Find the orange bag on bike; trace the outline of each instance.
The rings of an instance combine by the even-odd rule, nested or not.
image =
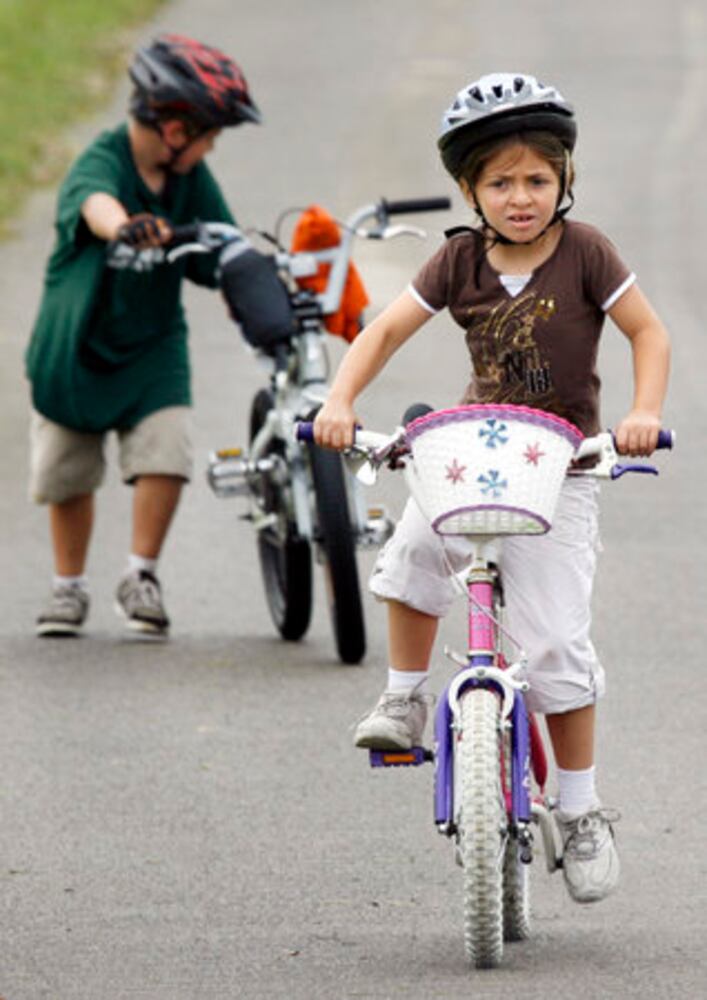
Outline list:
[[[354,264],[350,262],[339,311],[324,317],[324,323],[328,331],[343,338],[349,343],[353,341],[362,328],[362,312],[370,301],[362,280],[358,271]],[[337,246],[340,242],[339,227],[331,215],[319,205],[312,205],[303,212],[297,222],[293,235],[291,248],[292,252],[315,251]],[[298,284],[303,288],[319,293],[325,290],[331,265],[327,263],[320,263],[317,275],[298,279]]]

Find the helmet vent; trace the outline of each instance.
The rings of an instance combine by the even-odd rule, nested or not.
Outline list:
[[[573,109],[556,88],[544,85],[531,75],[519,73],[497,73],[484,75],[458,92],[451,107],[444,114],[438,143],[445,166],[454,177],[458,177],[461,167],[473,147],[486,140],[530,130],[548,131],[555,135],[570,153],[575,146],[576,132]]]

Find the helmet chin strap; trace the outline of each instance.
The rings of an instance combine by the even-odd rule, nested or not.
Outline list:
[[[185,145],[177,149],[169,143],[165,137],[162,127],[157,123],[156,128],[163,143],[169,151],[170,155],[169,159],[164,164],[160,164],[160,168],[166,173],[171,173],[174,165],[181,156],[195,144],[208,129],[202,129],[189,139]]]

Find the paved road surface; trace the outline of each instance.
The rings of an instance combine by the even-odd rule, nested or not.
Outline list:
[[[527,69],[558,83],[576,103],[580,117],[578,216],[606,228],[671,326],[677,347],[668,422],[679,429],[680,446],[658,481],[639,479],[604,491],[604,555],[596,602],[598,643],[610,673],[610,696],[602,709],[600,761],[604,799],[624,812],[619,832],[624,868],[621,892],[596,909],[571,906],[558,879],[534,870],[535,928],[531,942],[509,948],[503,970],[471,974],[462,953],[458,869],[430,821],[430,772],[373,774],[350,746],[350,725],[378,692],[385,652],[381,612],[368,600],[369,654],[363,667],[337,666],[321,599],[308,640],[288,647],[275,640],[262,600],[252,538],[233,504],[215,500],[200,475],[184,502],[162,567],[175,634],[167,647],[149,648],[124,643],[111,609],[112,591],[125,556],[129,497],[113,476],[103,492],[90,567],[94,604],[89,634],[77,642],[38,642],[31,628],[50,573],[45,515],[25,502],[27,398],[20,365],[50,239],[51,193],[38,194],[23,217],[20,236],[0,248],[1,532],[0,711],[0,991],[5,1000],[163,1000],[411,998],[550,996],[693,998],[705,995],[704,695],[705,517],[705,307],[707,15],[699,0],[577,4],[437,0],[436,4],[325,0],[255,4],[183,0],[168,7],[154,27],[179,29],[219,43],[242,58],[267,124],[224,136],[213,162],[244,224],[269,225],[282,208],[320,201],[339,215],[380,195],[403,197],[448,191],[433,144],[439,114],[461,82],[490,68]],[[262,377],[213,295],[191,291],[200,464],[210,447],[242,441],[249,402]],[[413,397],[440,404],[458,396],[464,359],[460,338],[447,319],[434,321],[368,395],[363,408],[369,425],[389,426]],[[377,309],[402,287],[454,217],[434,216],[428,242],[363,247],[359,259]],[[610,327],[603,352],[606,422],[617,420],[629,402],[629,361],[624,340]],[[77,130],[77,144],[120,114],[126,95],[122,87],[106,117]],[[403,487],[391,482],[380,493],[399,510]],[[445,625],[445,639],[458,644],[460,611]],[[438,690],[447,670],[440,658],[433,672]]]

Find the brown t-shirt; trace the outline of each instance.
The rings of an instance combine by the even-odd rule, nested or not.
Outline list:
[[[593,226],[577,222],[566,222],[554,254],[534,271],[524,288],[514,297],[508,292],[487,259],[479,235],[470,230],[454,231],[436,254],[422,267],[410,286],[417,300],[432,312],[448,307],[454,319],[464,330],[472,364],[472,379],[461,402],[492,402],[531,406],[552,412],[576,424],[588,436],[599,431],[599,379],[596,369],[598,345],[605,314],[636,278],[620,259],[612,243]]]

